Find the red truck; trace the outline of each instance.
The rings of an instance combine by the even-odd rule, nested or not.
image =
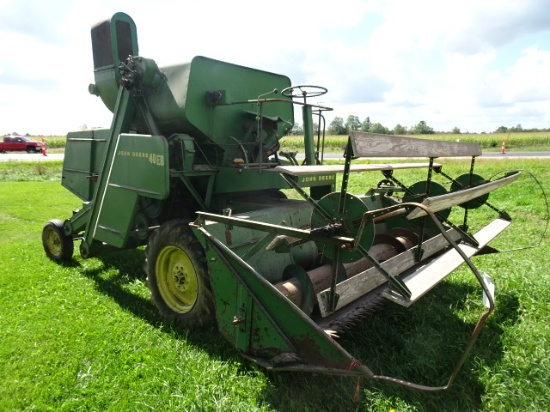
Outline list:
[[[34,153],[41,152],[43,147],[44,147],[44,143],[38,141],[34,141],[24,136],[4,136],[0,144],[0,153],[4,153],[10,151],[25,151],[29,153]]]

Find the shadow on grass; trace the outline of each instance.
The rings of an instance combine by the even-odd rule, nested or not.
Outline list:
[[[468,284],[445,282],[438,286],[427,296],[409,309],[388,302],[380,307],[378,311],[358,323],[338,340],[341,346],[366,365],[376,374],[395,377],[416,383],[433,386],[445,385],[454,367],[464,350],[477,321],[469,314],[473,311],[479,315],[484,309],[464,297],[480,294],[480,289]],[[361,399],[358,404],[352,401],[356,386],[355,378],[306,373],[268,372],[249,362],[241,362],[241,373],[263,371],[271,384],[263,392],[259,401],[279,410],[332,410],[399,409],[399,405],[420,410],[481,410],[484,390],[480,375],[485,367],[489,369],[501,361],[503,351],[501,341],[504,325],[517,321],[519,304],[517,296],[502,294],[496,297],[496,311],[488,318],[476,343],[451,388],[446,391],[427,393],[387,383],[361,379]],[[161,317],[150,300],[128,290],[126,286],[137,279],[145,279],[142,250],[132,250],[101,256],[102,267],[80,271],[95,282],[99,291],[109,296],[123,308],[156,327],[205,351],[209,354],[227,361],[241,360],[239,353],[217,333],[214,327],[203,330],[178,330],[174,323]],[[469,320],[463,321],[456,313],[463,313]]]
[[[474,303],[475,308],[468,308],[469,301],[464,302],[464,297],[481,291],[467,285],[446,282],[441,284],[429,295],[409,309],[404,308],[389,302],[381,306],[377,312],[362,320],[339,339],[340,345],[376,373],[430,386],[442,386],[446,384],[474,329],[477,319],[465,322],[456,315],[456,311],[472,311],[479,315],[485,310]],[[269,374],[273,385],[266,395],[268,403],[281,410],[294,410],[301,390],[317,394],[314,399],[302,399],[302,404],[313,410],[334,410],[335,402],[341,406],[340,410],[381,410],[398,409],[461,411],[482,409],[482,398],[484,391],[481,374],[501,361],[503,352],[501,340],[505,325],[517,322],[519,302],[516,296],[503,294],[497,297],[497,308],[486,321],[479,337],[451,387],[446,391],[424,392],[384,382],[361,379],[361,400],[357,405],[352,399],[355,389],[356,379],[321,376],[314,377],[296,373]]]
[[[137,279],[145,279],[145,274],[142,269],[143,259],[143,252],[139,250],[126,250],[128,251],[115,252],[103,255],[97,258],[102,264],[99,268],[87,269],[82,267],[79,271],[84,275],[94,281],[98,290],[99,291],[115,300],[119,306],[129,311],[139,317],[154,325],[159,325],[159,317],[154,306],[149,300],[127,290],[126,286]]]
[[[202,329],[189,330],[178,328],[175,322],[161,316],[157,308],[151,301],[149,296],[145,298],[129,290],[126,286],[138,279],[145,281],[146,275],[143,269],[144,257],[143,251],[139,250],[124,250],[103,255],[97,258],[102,264],[99,268],[85,269],[81,267],[78,271],[95,282],[97,290],[113,299],[119,306],[157,328],[202,349],[215,356],[224,358],[241,359],[239,353],[220,337],[214,326]],[[67,265],[74,266],[82,266],[74,260]]]

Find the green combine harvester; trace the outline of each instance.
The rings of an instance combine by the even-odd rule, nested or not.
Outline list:
[[[474,267],[471,256],[497,251],[487,244],[512,223],[509,216],[488,202],[489,193],[518,179],[519,171],[489,182],[474,172],[474,163],[481,150],[478,144],[438,141],[356,132],[350,134],[342,165],[324,165],[324,113],[331,108],[311,103],[311,99],[327,92],[323,87],[291,84],[289,77],[198,56],[189,63],[159,68],[153,60],[139,56],[135,23],[127,14],[119,13],[91,29],[95,80],[89,88],[113,113],[111,128],[68,133],[61,185],[82,199],[82,207],[65,220],[51,220],[43,227],[42,240],[47,256],[58,262],[71,261],[76,239],[83,259],[146,245],[145,266],[152,299],[162,315],[173,319],[182,328],[199,328],[215,323],[220,333],[245,357],[270,370],[301,371],[368,377],[426,390],[443,390],[452,383],[494,304],[490,279]],[[385,298],[407,307],[413,304],[465,261],[486,295],[487,307],[445,387],[426,387],[371,372],[366,361],[359,362],[337,342],[337,337]],[[279,141],[294,126],[294,107],[301,108],[304,131],[304,159],[280,151]],[[348,181],[357,173],[380,174],[380,185],[355,195],[348,192]],[[458,177],[450,177],[435,158],[470,157],[472,166]],[[471,231],[467,213],[481,207],[493,209],[496,217],[487,226]],[[415,163],[360,164],[352,162],[359,157],[423,159]],[[414,168],[426,169],[426,179],[411,185],[404,184],[398,175]],[[452,223],[449,213],[456,208],[463,211],[460,223]],[[435,174],[448,180],[448,188],[433,180]],[[289,199],[282,190],[295,190],[297,200]],[[314,121],[319,122],[321,131],[316,131]]]

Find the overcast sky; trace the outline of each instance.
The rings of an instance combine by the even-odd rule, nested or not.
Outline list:
[[[62,135],[82,127],[110,127],[111,114],[97,97],[88,94],[88,84],[93,82],[90,27],[120,11],[129,14],[137,24],[140,55],[156,60],[160,67],[190,61],[196,54],[290,76],[293,84],[320,84],[330,91],[317,102],[335,108],[326,119],[356,115],[362,121],[367,117],[390,128],[398,124],[409,127],[423,120],[436,130],[450,131],[455,125],[463,132],[490,132],[499,127],[521,124],[523,128],[550,128],[550,9],[548,0],[470,0],[452,1],[430,0],[343,0],[339,1],[309,0],[200,0],[157,1],[133,0],[0,0],[0,133],[15,132],[34,135]]]

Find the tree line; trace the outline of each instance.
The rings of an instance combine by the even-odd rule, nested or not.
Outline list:
[[[462,134],[460,128],[456,127],[449,131],[436,131],[423,120],[410,127],[402,126],[400,123],[391,129],[377,122],[372,122],[368,116],[361,122],[358,116],[354,115],[349,115],[345,121],[342,117],[335,117],[328,126],[327,131],[329,135],[347,135],[354,131],[360,131],[374,133],[395,135],[412,134]],[[496,129],[493,133],[506,133],[529,132],[550,131],[550,128],[542,129],[523,129],[520,123],[515,126],[511,127],[501,126]],[[298,136],[303,134],[303,126],[296,122],[289,134]],[[314,125],[315,131],[318,131],[319,125],[315,123]]]

